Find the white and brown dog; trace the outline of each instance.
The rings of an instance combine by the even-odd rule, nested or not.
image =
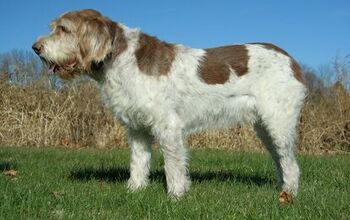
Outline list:
[[[94,10],[82,10],[66,13],[51,23],[52,32],[47,36],[42,37],[33,45],[33,49],[50,68],[51,72],[58,73],[61,77],[66,79],[82,74],[90,76],[99,82],[103,98],[114,114],[128,129],[128,136],[131,149],[131,169],[128,184],[129,190],[136,190],[147,186],[150,171],[151,145],[154,139],[158,141],[164,154],[166,178],[168,193],[175,198],[181,197],[190,188],[190,180],[187,167],[187,152],[184,139],[188,134],[210,128],[230,127],[238,123],[246,122],[252,124],[272,156],[277,168],[277,174],[281,189],[280,202],[291,202],[291,195],[296,195],[298,190],[299,170],[294,152],[297,126],[306,91],[299,66],[285,51],[271,44],[265,43],[254,43],[206,49],[196,49],[177,44],[166,43],[144,33],[137,29],[132,29],[113,21]]]

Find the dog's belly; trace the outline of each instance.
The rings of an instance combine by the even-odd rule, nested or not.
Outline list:
[[[196,100],[196,99],[191,100],[191,103],[184,104],[179,111],[182,122],[183,121],[186,134],[187,133],[191,133],[198,132],[203,130],[210,129],[233,127],[238,124],[243,123],[252,123],[256,120],[255,99],[253,96],[243,95],[243,96],[224,98],[219,99],[214,97],[213,98],[201,99]]]

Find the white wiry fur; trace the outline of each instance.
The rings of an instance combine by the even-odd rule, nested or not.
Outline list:
[[[232,126],[238,123],[247,122],[255,125],[258,134],[266,145],[277,165],[278,175],[282,190],[296,195],[298,189],[299,169],[294,154],[294,143],[299,115],[305,94],[305,86],[295,79],[290,65],[291,61],[289,57],[275,51],[266,49],[259,45],[246,45],[249,52],[249,72],[241,77],[231,77],[229,82],[222,85],[209,85],[203,82],[198,76],[197,69],[199,62],[205,53],[203,49],[192,49],[180,45],[176,46],[177,54],[168,76],[154,77],[141,73],[137,67],[134,52],[137,47],[138,31],[124,27],[128,41],[128,49],[116,59],[107,71],[107,79],[100,87],[105,100],[119,119],[130,129],[129,136],[132,154],[131,167],[131,177],[128,183],[130,188],[134,190],[147,184],[150,164],[150,152],[151,138],[156,137],[162,147],[164,153],[166,177],[169,193],[177,197],[181,196],[189,189],[190,183],[187,168],[187,157],[184,139],[190,132],[196,132],[209,128],[218,128]]]
[[[158,141],[164,155],[167,186],[169,195],[179,198],[190,188],[190,180],[187,165],[187,152],[184,140],[188,134],[211,128],[231,127],[239,123],[249,123],[255,126],[258,135],[262,140],[271,154],[276,164],[278,177],[282,191],[296,195],[298,190],[299,170],[294,153],[296,133],[300,110],[302,106],[306,91],[304,85],[295,78],[291,65],[291,58],[279,52],[267,49],[257,44],[246,44],[249,56],[248,72],[239,78],[233,69],[229,81],[223,84],[207,84],[200,77],[198,73],[198,67],[206,52],[205,50],[189,48],[181,45],[176,45],[176,56],[167,75],[153,76],[141,72],[138,67],[135,52],[138,47],[140,31],[120,25],[123,29],[128,48],[105,66],[104,70],[105,78],[100,83],[101,93],[106,104],[110,107],[114,114],[128,129],[128,134],[131,152],[130,178],[127,185],[132,191],[147,186],[150,171],[151,151],[151,145],[154,140]],[[57,49],[57,45],[46,42],[47,52],[59,57],[65,56]]]

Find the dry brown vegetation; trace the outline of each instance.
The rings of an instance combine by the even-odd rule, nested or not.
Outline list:
[[[53,146],[110,148],[115,147],[126,147],[125,131],[123,127],[113,119],[112,115],[102,104],[97,87],[94,83],[76,83],[59,90],[56,77],[47,78],[39,60],[32,52],[15,50],[8,53],[0,54],[0,145],[15,146],[34,146],[38,147]],[[302,113],[299,131],[298,150],[306,152],[350,152],[350,55],[343,58],[337,58],[318,72],[303,65],[304,78],[309,91]],[[254,149],[259,150],[263,148],[260,142],[256,137],[252,127],[244,125],[237,128],[212,131],[194,135],[189,138],[189,145],[194,148]]]
[[[38,147],[53,146],[110,148],[115,147],[126,147],[125,131],[123,127],[113,119],[112,115],[101,103],[98,90],[93,83],[84,84],[59,91],[48,89],[39,82],[28,86],[11,85],[3,79],[0,84],[0,145],[13,146],[34,146]],[[307,98],[302,114],[299,134],[298,149],[307,152],[350,152],[350,96],[341,83],[337,83],[329,89],[312,91]],[[243,126],[236,128],[212,131],[190,136],[189,145],[194,148],[255,149],[262,149],[261,143],[256,138],[253,129],[249,126]]]
[[[6,83],[0,83],[0,145],[15,146],[38,146],[36,147],[49,146],[85,147],[89,146],[100,147],[122,147],[126,145],[124,141],[124,130],[113,120],[112,115],[103,106],[100,100],[96,87],[91,84],[83,85],[79,87],[74,87],[61,91],[56,91],[45,88],[41,85],[36,84],[28,86],[12,86]]]

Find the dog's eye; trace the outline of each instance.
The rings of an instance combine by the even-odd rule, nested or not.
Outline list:
[[[60,32],[69,33],[69,30],[65,27],[61,25],[58,25],[56,28],[56,30]]]

